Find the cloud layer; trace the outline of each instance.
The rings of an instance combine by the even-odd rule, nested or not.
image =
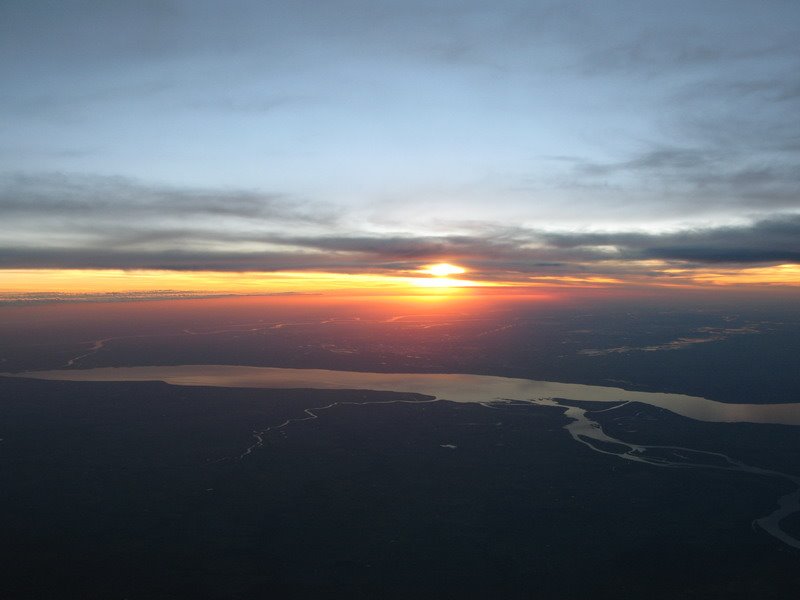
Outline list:
[[[407,273],[435,260],[458,262],[482,279],[526,282],[560,278],[677,280],[688,270],[731,270],[797,263],[800,195],[800,3],[781,0],[676,0],[669,2],[529,0],[433,0],[241,1],[229,6],[210,0],[142,2],[64,0],[56,3],[0,2],[0,120],[3,124],[0,149],[0,266],[7,268],[98,268],[245,271],[323,270],[358,273]]]
[[[445,1],[418,0],[242,1],[232,7],[202,0],[146,3],[65,1],[56,3],[10,2],[0,3],[0,119],[4,124],[0,153],[5,168],[29,174],[41,171],[122,175],[142,214],[159,206],[227,218],[236,210],[256,218],[286,211],[310,198],[334,207],[352,221],[380,221],[386,229],[418,231],[433,219],[463,218],[549,228],[674,227],[681,223],[740,222],[754,211],[792,212],[797,209],[800,166],[800,5],[793,1],[689,0],[645,4],[623,0],[596,3],[547,0]],[[39,182],[35,185],[73,186],[72,215],[110,210],[94,182]],[[3,211],[45,210],[45,206],[21,196],[5,200]],[[176,191],[190,188],[191,201],[181,204]],[[172,187],[137,182],[168,182]]]
[[[134,269],[190,271],[319,271],[407,275],[427,263],[445,261],[459,263],[484,280],[523,281],[551,277],[632,277],[656,279],[668,277],[669,269],[689,269],[800,264],[800,213],[783,213],[735,226],[712,226],[655,233],[636,231],[556,231],[482,222],[452,223],[461,233],[439,234],[359,230],[343,221],[330,206],[292,201],[279,194],[266,195],[249,192],[154,187],[120,178],[51,175],[6,177],[0,190],[0,207],[5,217],[0,227],[0,269]]]

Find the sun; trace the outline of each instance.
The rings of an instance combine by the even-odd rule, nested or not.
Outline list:
[[[439,263],[425,266],[420,272],[437,277],[447,277],[451,275],[455,275],[462,274],[466,272],[464,268],[454,265],[446,263]]]

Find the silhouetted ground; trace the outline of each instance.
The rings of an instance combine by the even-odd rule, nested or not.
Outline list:
[[[426,400],[420,396],[360,391],[272,390],[176,387],[158,383],[88,383],[0,379],[0,506],[4,576],[0,582],[2,598],[355,598],[789,598],[800,586],[800,555],[750,526],[752,519],[770,512],[784,489],[779,481],[720,471],[659,469],[595,453],[569,439],[561,410],[519,405],[494,409],[449,403],[388,403],[396,400]],[[748,453],[759,448],[758,464],[770,460],[765,438],[743,427],[733,430],[665,419],[677,439]],[[336,407],[318,413],[321,417],[267,433],[264,446],[242,460],[213,461],[240,453],[253,442],[250,431],[303,415],[303,409],[344,400],[387,404]],[[786,435],[775,433],[777,458],[786,463],[794,448]],[[625,420],[607,424],[622,436]]]
[[[245,298],[0,307],[0,372],[106,366],[219,364],[332,369],[357,371],[482,374],[620,387],[645,391],[681,393],[725,402],[754,403],[796,402],[800,396],[800,302],[757,301],[733,303],[704,296],[687,299],[666,298],[606,299],[591,298],[546,302],[519,297],[469,297],[431,301],[330,298]],[[98,340],[104,340],[100,349],[92,350]]]

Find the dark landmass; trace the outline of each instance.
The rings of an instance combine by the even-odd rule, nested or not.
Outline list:
[[[350,301],[311,297],[265,297],[45,306],[5,307],[0,314],[0,371],[115,366],[197,364],[227,364],[383,372],[470,373],[611,386],[700,396],[723,402],[756,403],[798,402],[800,377],[795,358],[800,355],[800,309],[793,303],[778,306],[702,304],[698,306],[649,302],[598,301],[564,305],[503,298],[483,298],[437,302]]]
[[[598,454],[571,440],[562,427],[567,421],[559,409],[518,404],[498,408],[428,401],[423,396],[359,391],[275,390],[178,387],[157,383],[55,382],[0,378],[0,454],[0,512],[3,524],[3,598],[395,598],[783,598],[800,587],[799,553],[751,527],[751,519],[769,513],[784,490],[782,482],[723,471],[662,469]],[[653,421],[637,417],[634,405],[602,422],[623,439],[643,437],[721,448],[767,464],[772,447],[782,467],[798,452],[783,428],[699,424],[672,416]],[[305,416],[304,408],[354,401],[378,403],[316,411],[319,417],[268,432],[264,445],[242,460],[218,460],[238,455],[253,442],[251,431]]]
[[[779,478],[711,469],[661,468],[595,452],[569,437],[562,409],[518,403],[492,408],[446,402],[409,394],[358,391],[195,388],[153,383],[95,383],[0,379],[0,498],[5,576],[0,583],[0,598],[132,599],[345,598],[735,598],[784,599],[800,588],[800,553],[750,525],[754,519],[771,513],[792,484]],[[271,297],[2,307],[0,311],[0,372],[106,366],[224,364],[387,372],[476,373],[689,394],[726,402],[798,402],[800,386],[800,312],[796,303],[589,299],[566,303],[494,298],[401,301]],[[796,475],[800,445],[793,427],[702,423],[636,403],[589,415],[622,442],[685,447],[723,453],[746,464]],[[312,413],[320,416],[266,432],[263,446],[238,459],[255,441],[253,431],[309,416],[304,409],[346,403]],[[800,515],[784,521],[784,530],[800,536]]]
[[[608,404],[564,400],[563,404],[597,409],[589,415],[593,420],[601,424],[604,431],[612,437],[635,444],[683,447],[706,452],[716,452],[756,467],[775,470],[792,475],[800,475],[800,440],[796,426],[785,425],[744,423],[716,423],[699,421],[684,417],[663,409],[636,402],[625,404],[608,412]]]

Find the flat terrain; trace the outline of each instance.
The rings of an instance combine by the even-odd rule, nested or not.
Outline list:
[[[466,597],[549,598],[785,598],[787,590],[800,589],[799,554],[751,527],[753,518],[769,513],[786,488],[783,482],[738,473],[658,468],[599,454],[573,441],[562,427],[568,422],[561,409],[521,405],[496,408],[426,401],[430,398],[384,392],[192,388],[153,383],[83,383],[0,379],[0,453],[0,509],[3,538],[3,598],[241,598],[264,597],[462,598]],[[788,427],[704,426],[678,417],[658,423],[632,410],[603,422],[618,435],[652,437],[732,452],[761,465],[786,468],[798,454]],[[265,433],[264,445],[240,460],[233,459],[254,442],[250,432],[306,415],[303,410],[335,402],[376,402],[314,411],[320,416]]]
[[[549,303],[517,298],[472,298],[417,301],[303,297],[246,298],[21,306],[0,306],[0,372],[114,366],[218,364],[404,373],[466,373],[617,387],[634,390],[685,394],[730,403],[792,403],[800,398],[800,314],[797,303],[773,304],[741,303],[730,306],[708,301],[695,303],[670,300],[601,301],[589,299],[564,303]]]

